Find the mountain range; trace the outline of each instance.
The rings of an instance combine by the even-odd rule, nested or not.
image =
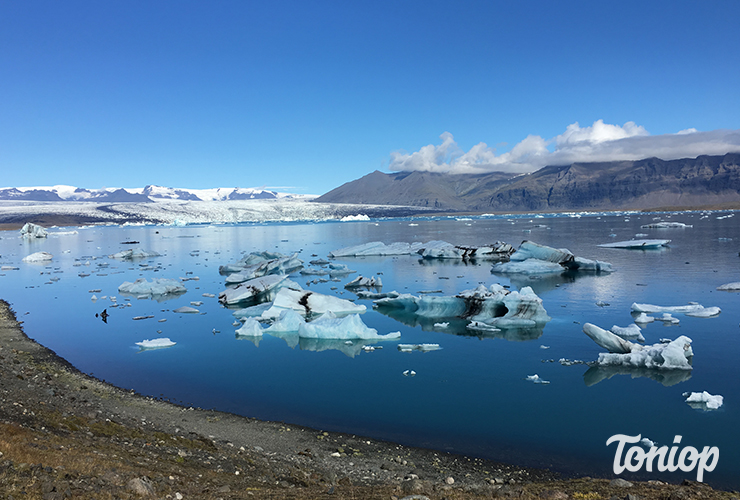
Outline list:
[[[213,201],[265,199],[307,198],[306,196],[252,188],[183,189],[149,185],[143,188],[132,189],[114,188],[92,190],[72,186],[58,185],[49,187],[12,188],[0,188],[0,200],[56,202],[64,201],[117,202],[135,202],[139,203],[169,200],[196,201]]]
[[[516,175],[497,172],[482,174],[451,174],[417,171],[412,172],[384,173],[377,171],[333,189],[313,201],[331,203],[363,203],[407,205],[454,211],[537,211],[639,209],[694,207],[728,204],[740,204],[740,153],[729,153],[725,155],[669,160],[651,158],[635,161],[581,163],[559,166],[547,166],[533,173]]]

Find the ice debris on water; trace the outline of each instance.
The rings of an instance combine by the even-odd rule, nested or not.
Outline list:
[[[514,251],[513,246],[504,242],[498,241],[490,245],[478,246],[462,246],[456,245],[443,241],[431,241],[423,245],[417,252],[425,259],[436,259],[461,260],[465,261],[472,260],[506,260]]]
[[[651,448],[655,446],[656,444],[655,442],[645,437],[640,440],[640,444],[645,447],[647,448]]]
[[[234,287],[229,288],[219,293],[218,298],[219,302],[229,305],[252,301],[252,302],[264,299],[270,299],[273,291],[279,288],[288,279],[287,275],[278,275],[274,274],[248,280],[240,283]]]
[[[362,276],[358,276],[358,277],[351,281],[346,284],[344,288],[348,289],[365,287],[363,288],[382,288],[382,281],[380,277],[375,277],[367,278]]]
[[[252,252],[234,264],[224,265],[219,267],[219,273],[227,275],[226,284],[239,283],[269,275],[281,275],[288,274],[299,269],[303,266],[303,261],[297,258],[297,254],[286,256],[277,252]]]
[[[39,251],[31,254],[23,258],[22,261],[28,263],[32,263],[47,262],[53,260],[53,255],[47,252],[43,251]]]
[[[404,376],[412,376],[412,377],[416,375],[416,372],[413,370],[405,370],[403,373]]]
[[[608,248],[638,249],[645,249],[658,248],[666,246],[670,243],[671,240],[665,239],[635,239],[637,240],[632,240],[608,243],[598,245],[599,247]]]
[[[538,374],[533,374],[535,375],[530,375],[526,377],[526,380],[531,381],[536,384],[550,384],[550,381],[545,380],[541,378]]]
[[[169,347],[173,346],[177,343],[172,341],[168,338],[159,338],[155,339],[149,340],[144,340],[139,342],[134,343],[142,348],[142,350],[147,349],[155,349]]]
[[[197,314],[201,312],[197,309],[189,306],[183,306],[173,310],[174,313],[183,314]]]
[[[357,305],[350,301],[329,295],[320,294],[320,293],[283,287],[277,292],[271,307],[262,313],[261,319],[271,319],[278,318],[283,310],[289,309],[295,311],[301,315],[309,317],[326,313],[330,311],[337,315],[346,314],[364,313],[367,308],[363,305]]]
[[[435,343],[423,343],[421,344],[398,344],[397,349],[401,352],[410,352],[414,351],[427,352],[433,351],[441,349],[440,345]]]
[[[151,251],[147,251],[140,248],[134,248],[121,251],[117,253],[109,255],[109,257],[114,259],[130,261],[138,259],[143,259],[157,257],[161,255],[157,252]]]
[[[723,405],[723,396],[719,395],[711,395],[706,391],[701,392],[687,392],[682,395],[687,399],[685,400],[693,409],[711,410],[715,410]]]
[[[730,283],[724,284],[716,288],[719,291],[740,291],[740,282],[734,282]]]
[[[434,328],[445,329],[448,327],[449,327],[449,322],[438,322],[440,323],[435,323],[433,324]]]
[[[21,237],[26,238],[45,238],[48,236],[48,232],[43,227],[29,222],[29,223],[24,224],[20,231]]]
[[[327,311],[326,313],[314,321],[300,325],[298,333],[300,337],[306,338],[327,339],[353,339],[376,340],[388,340],[400,338],[400,332],[393,332],[383,335],[377,333],[377,330],[366,326],[358,314],[353,314],[340,318],[336,317],[331,311]]]
[[[496,263],[490,271],[495,274],[548,274],[561,273],[567,271],[581,271],[612,272],[611,264],[596,260],[592,260],[576,256],[566,249],[557,249],[525,240],[521,244],[518,250],[511,255],[508,262]]]
[[[635,323],[641,324],[645,324],[654,322],[655,318],[651,316],[648,316],[646,313],[642,312],[634,319]]]
[[[689,337],[681,336],[669,343],[661,343],[645,346],[628,341],[610,332],[590,323],[585,323],[582,330],[600,346],[610,352],[599,354],[597,364],[601,366],[617,366],[621,365],[630,367],[654,369],[677,370],[692,370],[690,360],[693,356],[691,345],[692,341]]]
[[[688,316],[708,318],[720,314],[721,310],[720,308],[715,306],[710,307],[706,307],[694,302],[692,302],[687,305],[679,306],[660,306],[649,304],[643,304],[633,303],[630,309],[634,312],[655,313],[681,313]]]
[[[349,215],[345,216],[340,219],[341,222],[364,221],[370,221],[370,217],[368,215],[362,214],[359,214],[355,215]]]
[[[181,284],[175,280],[164,278],[154,278],[151,282],[142,277],[133,282],[124,282],[118,287],[118,291],[123,294],[152,297],[185,293],[188,290]]]
[[[615,325],[609,330],[613,333],[626,340],[636,340],[644,343],[645,339],[641,331],[641,329],[638,325],[634,323],[626,327],[620,327]]]
[[[672,325],[681,323],[680,322],[680,320],[672,316],[672,314],[668,313],[663,313],[663,315],[659,317],[655,317],[655,321],[660,321],[666,324]]]
[[[658,223],[653,223],[642,225],[641,228],[663,229],[670,228],[692,228],[692,225],[688,225],[684,223],[678,222],[656,222]]]

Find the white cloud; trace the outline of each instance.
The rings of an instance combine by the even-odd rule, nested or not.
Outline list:
[[[466,152],[459,148],[451,133],[445,132],[440,137],[442,143],[436,146],[431,144],[423,147],[418,151],[410,154],[399,152],[391,153],[390,169],[396,171],[424,171],[454,173],[480,173],[499,171],[516,173],[531,172],[548,165],[563,165],[578,162],[590,162],[636,160],[651,157],[658,157],[666,160],[704,155],[719,155],[740,150],[740,130],[719,130],[700,132],[693,128],[682,130],[677,133],[651,136],[645,128],[630,121],[621,126],[608,124],[598,119],[592,126],[582,127],[576,122],[568,126],[562,134],[548,140],[536,135],[529,135],[510,150],[499,155],[483,141]]]

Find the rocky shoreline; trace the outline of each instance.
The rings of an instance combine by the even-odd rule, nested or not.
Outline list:
[[[121,389],[81,373],[63,359],[26,336],[9,305],[0,300],[0,498],[37,498],[45,500],[67,498],[394,498],[487,498],[507,496],[564,500],[637,497],[641,499],[734,498],[732,493],[717,491],[700,483],[686,482],[677,486],[654,481],[632,484],[619,480],[582,478],[566,480],[549,471],[524,468],[430,450],[417,449],[347,434],[332,433],[276,422],[266,422],[225,413],[179,406]]]

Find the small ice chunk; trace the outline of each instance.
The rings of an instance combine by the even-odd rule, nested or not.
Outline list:
[[[253,318],[247,318],[243,325],[236,331],[236,336],[247,337],[261,337],[263,334],[263,329],[260,323]]]
[[[640,342],[644,342],[645,338],[641,332],[641,328],[636,324],[633,323],[626,327],[620,327],[615,325],[609,330],[613,333],[626,340],[636,340]]]
[[[550,346],[542,345],[540,345],[540,349],[547,350],[545,349],[550,349]]]
[[[20,230],[21,237],[26,238],[46,238],[48,235],[47,231],[41,226],[31,223],[26,223]]]
[[[421,344],[398,344],[397,349],[401,352],[411,352],[417,350],[423,352],[428,352],[441,349],[440,344],[426,343]]]
[[[534,374],[526,377],[526,380],[531,381],[536,384],[549,384],[550,382],[541,378],[538,374]]]
[[[655,318],[647,315],[646,313],[642,312],[634,319],[635,323],[642,324],[646,324],[655,321]]]
[[[687,392],[682,395],[686,398],[686,402],[695,409],[715,410],[722,406],[723,402],[723,396],[719,395],[712,395],[705,391],[701,392]]]
[[[415,376],[416,374],[417,373],[413,370],[405,370],[403,373],[404,376]]]
[[[449,326],[449,322],[442,322],[438,323],[434,323],[434,328],[445,329]]]
[[[44,251],[39,251],[41,252],[36,252],[31,254],[27,256],[22,259],[23,262],[32,263],[45,262],[53,260],[53,255],[49,253]]]
[[[658,248],[669,245],[667,244],[672,240],[664,239],[639,239],[635,240],[632,240],[608,243],[598,245],[599,247],[608,248],[637,249],[645,249]]]
[[[140,248],[133,249],[129,249],[121,251],[115,254],[107,256],[114,259],[132,261],[132,260],[141,259],[151,258],[160,256],[160,254],[156,252],[152,251],[147,251]]]
[[[640,440],[640,444],[646,447],[646,448],[650,448],[654,447],[656,443],[646,437]]]
[[[139,278],[134,283],[128,282],[124,282],[118,287],[118,291],[125,294],[141,296],[162,296],[170,294],[178,294],[186,292],[187,288],[175,280],[163,278],[155,278],[150,282],[143,278]]]
[[[376,277],[366,278],[362,276],[358,276],[358,277],[346,284],[345,287],[347,289],[364,287],[367,288],[382,288],[382,282],[380,277]]]
[[[600,300],[595,303],[595,304],[600,307],[605,307],[610,305],[610,304],[604,301]]]
[[[144,340],[140,342],[134,343],[142,348],[142,350],[147,349],[156,349],[160,348],[171,347],[177,343],[172,341],[168,338],[157,338],[150,340]]]
[[[195,314],[201,312],[197,309],[192,307],[187,306],[183,306],[173,310],[173,312],[181,314]]]
[[[688,225],[684,223],[678,222],[659,222],[655,223],[648,224],[640,226],[643,228],[653,228],[657,229],[676,228],[692,228],[692,225]]]
[[[655,320],[660,321],[661,321],[665,324],[679,324],[680,320],[674,317],[669,313],[662,313],[664,314],[660,317],[656,317]]]
[[[716,288],[717,290],[722,291],[740,291],[740,282],[734,282],[730,283],[724,284]]]
[[[696,303],[691,303],[687,305],[679,306],[660,306],[649,304],[645,304],[633,303],[630,309],[634,312],[657,313],[682,313],[689,316],[702,317],[710,317],[718,315],[722,310],[718,307],[705,307]]]
[[[596,343],[611,353],[628,353],[632,352],[634,344],[613,333],[590,323],[585,323],[583,326],[583,331]]]
[[[222,303],[229,305],[237,304],[241,302],[245,302],[257,300],[268,295],[274,290],[280,287],[287,279],[287,275],[281,275],[274,274],[252,279],[241,283],[235,287],[227,289],[219,293],[218,300]]]
[[[201,301],[191,301],[190,304],[191,306],[198,307],[202,305],[204,303]]]

